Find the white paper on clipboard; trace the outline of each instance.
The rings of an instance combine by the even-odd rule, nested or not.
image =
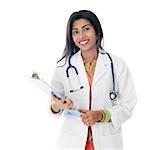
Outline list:
[[[50,92],[52,92],[60,99],[63,97],[51,86],[45,81],[42,79],[38,79],[30,77],[27,77],[29,80],[39,88],[46,94],[50,95]]]

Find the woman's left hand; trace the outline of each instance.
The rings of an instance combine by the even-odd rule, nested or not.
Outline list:
[[[82,121],[85,125],[90,126],[94,125],[100,118],[101,120],[102,115],[101,117],[100,111],[94,111],[82,109],[77,110],[79,111],[84,114],[81,116]]]

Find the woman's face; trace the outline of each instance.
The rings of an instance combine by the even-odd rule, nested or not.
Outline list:
[[[97,47],[96,44],[96,33],[94,28],[92,24],[86,19],[78,19],[80,20],[76,20],[73,24],[72,31],[72,37],[74,42],[77,47],[78,47],[83,51],[87,51],[95,49]]]

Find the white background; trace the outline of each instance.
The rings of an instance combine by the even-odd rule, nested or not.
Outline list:
[[[0,150],[7,150],[13,149],[18,150],[53,150],[57,136],[58,136],[62,121],[62,118],[57,119],[53,118],[49,115],[49,97],[43,93],[37,88],[25,79],[24,75],[31,75],[33,70],[37,71],[41,76],[50,82],[56,62],[60,58],[64,48],[65,44],[66,25],[69,17],[73,12],[82,9],[88,9],[94,12],[100,20],[104,34],[104,47],[109,52],[123,58],[129,67],[133,77],[138,97],[138,102],[134,111],[133,118],[125,123],[123,126],[123,133],[125,150],[148,149],[150,148],[149,141],[149,116],[150,112],[149,110],[150,102],[149,95],[150,73],[149,67],[150,63],[149,55],[150,47],[149,41],[150,33],[150,24],[149,15],[150,11],[148,1],[144,0],[71,0],[56,0],[52,1],[48,0],[1,0],[0,3]]]

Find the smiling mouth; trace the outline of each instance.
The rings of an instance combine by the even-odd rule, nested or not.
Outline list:
[[[78,43],[81,45],[85,45],[90,41],[88,40],[83,40]]]

